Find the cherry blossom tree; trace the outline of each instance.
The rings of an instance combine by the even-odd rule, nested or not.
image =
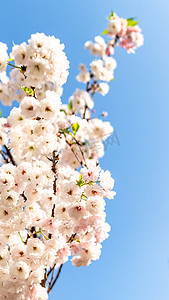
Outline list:
[[[86,85],[84,89],[77,88],[70,97],[67,105],[61,103],[62,87],[67,81],[69,62],[64,52],[64,45],[53,36],[47,36],[42,33],[33,34],[29,40],[18,45],[14,45],[8,57],[6,44],[0,43],[0,98],[3,105],[12,105],[13,100],[19,101],[19,107],[13,107],[8,118],[0,117],[0,152],[1,156],[0,179],[0,299],[9,299],[46,300],[59,276],[64,263],[70,259],[75,267],[87,266],[93,261],[99,259],[101,253],[102,243],[108,236],[110,227],[106,221],[105,204],[105,198],[112,199],[116,195],[113,190],[114,182],[109,171],[102,170],[99,164],[99,160],[104,154],[104,142],[113,132],[113,128],[109,122],[103,120],[107,115],[106,111],[102,113],[102,119],[93,116],[94,96],[98,93],[104,96],[109,92],[109,83],[113,81],[116,62],[113,56],[116,45],[126,49],[128,53],[132,53],[143,44],[143,36],[140,28],[134,19],[122,19],[112,11],[106,28],[101,36],[96,36],[94,42],[87,41],[84,48],[89,50],[93,57],[89,67],[82,63],[78,66],[80,71],[76,79]],[[7,65],[11,68],[8,77],[6,71]]]

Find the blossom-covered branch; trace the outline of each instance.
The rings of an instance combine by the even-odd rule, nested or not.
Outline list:
[[[27,43],[23,42],[19,45],[14,45],[8,57],[6,44],[0,43],[0,99],[3,105],[11,105],[14,99],[19,102],[19,107],[13,107],[8,118],[0,118],[0,152],[1,156],[0,179],[0,200],[1,204],[0,217],[0,299],[45,300],[58,279],[64,263],[70,259],[75,267],[87,266],[93,261],[99,259],[101,253],[102,243],[108,236],[110,227],[106,221],[105,204],[105,198],[113,199],[115,194],[113,190],[114,182],[109,171],[103,171],[99,164],[99,160],[104,154],[104,141],[113,133],[113,128],[110,123],[93,116],[94,100],[95,93],[99,93],[105,96],[109,90],[108,83],[112,83],[116,66],[116,62],[113,56],[116,44],[124,48],[130,53],[143,44],[141,30],[133,19],[122,19],[112,12],[109,18],[107,29],[103,32],[106,36],[105,40],[100,36],[95,37],[95,42],[87,41],[84,46],[94,55],[88,69],[83,63],[79,65],[80,72],[77,76],[77,80],[85,84],[85,89],[78,89],[70,96],[68,104],[61,104],[62,85],[67,82],[69,63],[63,50],[65,46],[53,36],[47,36],[42,33],[33,34]],[[8,65],[12,69],[7,77],[6,69]],[[102,112],[101,116],[106,117],[108,113]]]

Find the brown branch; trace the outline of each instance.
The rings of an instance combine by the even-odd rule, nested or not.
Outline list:
[[[48,287],[48,292],[47,290],[48,294],[49,294],[55,284],[59,277],[63,266],[63,264],[61,264],[59,268],[58,272],[54,280],[51,285],[50,290]]]
[[[49,286],[47,292],[48,294],[50,292],[53,281],[55,268],[56,264],[54,264],[53,268],[50,270],[52,270],[52,274],[51,279],[49,282]]]
[[[53,154],[53,161],[52,159],[53,163],[52,166],[52,170],[55,175],[54,176],[53,189],[54,195],[56,195],[57,189],[56,185],[57,179],[57,173],[56,166],[59,160],[59,154],[56,155],[56,151],[54,149]]]
[[[59,160],[59,154],[56,155],[56,151],[53,151],[53,161],[52,159],[53,163],[52,166],[52,170],[54,174],[53,190],[54,195],[56,195],[57,191],[57,183],[56,185],[57,181],[57,177],[58,179],[57,173],[56,166]],[[54,217],[55,204],[54,203],[52,210],[51,217]]]
[[[91,71],[90,69],[89,73],[90,71],[90,80],[87,82],[86,87],[86,92],[89,92],[87,93],[91,92],[91,96],[92,98],[98,85],[97,82],[97,80],[94,80],[93,78],[94,76]],[[85,105],[83,115],[83,119],[86,119],[86,111],[88,107],[86,103]],[[93,82],[94,83],[91,83],[91,79],[93,79]]]
[[[68,241],[68,243],[73,241],[75,239],[76,233],[75,233],[73,234],[72,234]]]
[[[55,196],[57,193],[57,180],[58,176],[57,175],[57,171],[56,166],[59,160],[59,154],[56,154],[57,151],[55,149],[53,152],[53,157],[52,162],[53,162],[52,166],[52,170],[54,174],[53,188],[53,192]],[[54,219],[55,213],[55,204],[53,204],[52,212],[51,213],[51,217],[53,217]],[[52,236],[52,235],[50,232],[48,236],[49,238],[50,240]]]
[[[86,92],[89,92],[91,89],[90,85],[90,81],[89,80],[86,85]],[[86,111],[88,107],[86,104],[85,104],[83,116],[83,119],[85,119]],[[90,74],[90,79],[91,81],[91,79],[93,76],[94,75]]]
[[[5,157],[6,152],[5,154],[1,149],[0,153],[6,163],[9,163],[9,161],[7,157]]]
[[[83,164],[86,168],[87,166],[84,154],[82,150],[82,146],[80,142],[74,137],[74,139],[76,142],[78,146],[82,156],[83,160],[84,160],[84,164]]]
[[[4,144],[5,151],[6,149],[6,154],[9,158],[11,162],[15,167],[16,165],[16,164],[15,160],[14,160],[9,148],[5,145]]]
[[[62,263],[59,269],[56,277],[54,281],[53,280],[54,274],[54,271],[56,264],[53,264],[55,265],[51,268],[49,270],[47,274],[47,279],[52,272],[52,276],[49,284],[48,290],[47,292],[49,293],[53,287],[57,280],[60,274],[61,270],[63,266],[63,265]],[[76,233],[75,233],[73,234],[72,234],[68,241],[68,243],[70,243],[75,239]],[[51,282],[53,281],[53,283]]]
[[[63,265],[62,263],[60,266],[58,272],[54,280],[53,281],[54,275],[54,273],[56,264],[53,264],[55,265],[51,268],[50,269],[47,274],[47,279],[52,272],[52,276],[49,284],[49,286],[47,291],[48,295],[54,286],[60,275]],[[73,241],[76,235],[76,232],[75,234],[71,234],[73,235],[69,238],[68,243]]]
[[[83,114],[83,119],[85,119],[86,111],[88,107],[85,103],[84,113]]]
[[[54,203],[52,210],[51,218],[52,217],[54,217],[55,205]]]
[[[24,192],[20,194],[23,198],[25,203],[27,200],[27,198],[24,193]]]
[[[83,167],[83,163],[79,158],[75,152],[71,147],[72,145],[66,140],[65,140],[68,145],[69,145],[71,150],[73,153],[75,157],[82,167]]]
[[[33,235],[33,238],[37,238],[37,235],[35,226],[32,226],[30,230],[30,231]]]
[[[47,277],[47,273],[45,269],[44,279],[41,281],[40,285],[41,283],[41,286],[45,288],[46,286]]]
[[[50,275],[53,269],[54,268],[50,268],[47,274],[47,277]]]

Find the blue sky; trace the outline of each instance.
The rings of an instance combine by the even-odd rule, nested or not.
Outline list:
[[[101,33],[106,26],[106,18],[111,10],[116,11],[122,17],[137,17],[145,35],[145,45],[134,54],[129,55],[122,49],[116,48],[115,55],[118,65],[115,75],[116,80],[111,83],[111,88],[108,96],[104,98],[100,96],[95,97],[97,112],[108,111],[109,115],[107,120],[111,121],[119,137],[120,145],[109,145],[101,162],[102,168],[110,170],[115,180],[115,189],[117,193],[115,200],[107,200],[107,219],[112,228],[109,238],[103,244],[103,250],[100,260],[85,268],[76,269],[69,262],[64,265],[62,273],[49,300],[77,299],[100,300],[104,299],[113,300],[168,300],[169,296],[169,155],[169,93],[168,89],[169,73],[169,44],[168,31],[169,5],[167,1],[124,0],[112,1],[107,0],[101,1],[77,1],[34,0],[24,1],[19,0],[13,1],[6,0],[1,2],[0,40],[7,43],[11,49],[13,40],[16,44],[28,39],[32,33],[43,32],[48,35],[54,35],[59,38],[65,43],[67,55],[70,61],[70,73],[68,81],[64,88],[62,101],[66,103],[75,88],[80,86],[75,80],[79,62],[89,63],[92,58],[88,52],[83,49],[84,42]],[[9,109],[4,109],[2,115],[6,115]]]

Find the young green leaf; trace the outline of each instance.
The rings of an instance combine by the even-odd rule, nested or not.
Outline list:
[[[112,20],[110,19],[114,16],[114,12],[112,10],[111,13],[109,17],[109,20]]]
[[[108,30],[106,29],[100,34],[104,35],[108,34]]]
[[[129,18],[128,20],[127,18],[127,26],[129,26],[133,27],[139,23],[136,21],[135,22],[133,18]]]
[[[72,125],[72,129],[75,136],[80,127],[78,123],[76,123]]]
[[[84,185],[84,181],[82,179],[82,175],[79,176],[79,181],[77,181],[77,185],[80,187]]]
[[[34,91],[30,88],[23,86],[24,87],[19,86],[20,88],[30,96],[33,96],[34,95]]]
[[[70,101],[68,106],[69,110],[72,110],[72,101]]]

